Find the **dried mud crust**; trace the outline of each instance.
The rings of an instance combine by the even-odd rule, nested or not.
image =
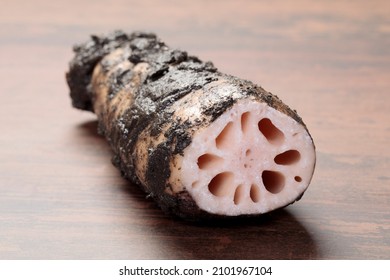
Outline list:
[[[66,75],[73,106],[77,108],[94,112],[99,119],[99,130],[107,139],[114,153],[113,162],[121,171],[122,175],[136,183],[166,211],[188,219],[261,214],[286,205],[300,198],[310,182],[315,163],[314,144],[301,118],[275,96],[249,81],[221,73],[209,62],[205,62],[182,51],[169,48],[152,33],[127,33],[117,31],[105,36],[93,36],[85,43],[74,47],[75,56]],[[297,169],[292,182],[301,186],[298,192],[279,203],[267,208],[260,201],[273,201],[261,192],[261,187],[276,197],[289,188],[290,177],[284,177],[283,190],[278,190],[282,184],[277,182],[284,165],[293,170],[298,168],[305,152],[288,145],[290,134],[283,129],[283,122],[274,125],[274,119],[288,120],[304,137],[312,156],[310,164],[304,168],[310,175],[301,176]],[[229,151],[239,149],[249,161],[255,161],[260,177],[249,184],[245,178],[238,182],[229,170],[205,176],[204,170],[216,169],[228,161]],[[252,208],[244,210],[223,211],[205,206],[198,193],[201,188],[205,194],[212,198],[212,203],[229,199],[234,209],[239,209],[241,205],[247,205],[243,201],[252,201]],[[236,133],[244,135],[253,130],[258,133],[254,139],[266,139],[257,148],[249,148],[250,144],[241,145],[231,132],[231,126]],[[262,149],[266,150],[277,168],[261,169],[264,158],[258,159],[249,155],[253,150],[257,153]],[[202,149],[194,150],[193,146],[203,134],[214,135],[209,146],[204,144]],[[263,117],[250,110],[244,111],[246,106],[259,106],[263,109]],[[197,173],[187,171],[184,164],[195,166]],[[227,117],[232,112],[238,114],[234,120]],[[244,171],[251,162],[240,164]],[[278,151],[269,152],[270,147],[280,147]],[[223,156],[212,149],[226,151]],[[277,112],[271,117],[267,117],[267,112]],[[202,177],[210,179],[194,179],[194,176]],[[256,115],[257,120],[249,121]]]

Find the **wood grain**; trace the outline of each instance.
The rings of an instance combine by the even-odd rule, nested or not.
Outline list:
[[[388,1],[293,1],[289,4],[284,1],[109,1],[39,1],[5,1],[0,12],[0,107],[0,259],[390,259],[390,71],[390,6]],[[97,135],[94,115],[71,108],[64,76],[73,44],[84,41],[91,33],[103,33],[117,28],[128,30],[145,30],[155,32],[171,46],[181,48],[206,60],[211,60],[221,71],[252,80],[280,97],[303,117],[316,143],[318,160],[312,184],[300,202],[261,218],[217,224],[192,224],[165,215],[137,188],[124,180],[110,162],[112,154],[104,139]]]

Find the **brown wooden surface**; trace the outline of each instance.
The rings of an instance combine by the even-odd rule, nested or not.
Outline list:
[[[2,259],[267,259],[390,259],[390,1],[384,1],[173,1],[48,1],[2,1],[0,16],[0,255]],[[300,202],[262,218],[226,224],[191,224],[164,215],[142,192],[120,177],[119,173],[110,163],[111,153],[104,139],[97,135],[94,115],[71,108],[64,76],[74,43],[82,42],[92,33],[102,33],[116,29],[154,31],[171,46],[183,49],[205,60],[211,60],[222,71],[254,81],[275,94],[300,113],[313,136],[317,147],[317,166],[311,186]]]

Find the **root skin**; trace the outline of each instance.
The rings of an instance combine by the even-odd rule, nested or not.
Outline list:
[[[69,86],[73,107],[93,112],[97,115],[99,123],[99,132],[106,137],[114,153],[113,162],[120,170],[123,176],[141,187],[148,195],[153,198],[164,211],[191,220],[228,217],[222,214],[211,213],[199,207],[181,181],[180,177],[173,174],[173,170],[180,170],[180,163],[187,148],[192,142],[197,131],[204,130],[239,101],[246,100],[265,104],[291,118],[307,131],[306,127],[301,118],[277,97],[251,82],[219,72],[211,62],[205,62],[180,50],[172,49],[153,34],[140,32],[128,34],[121,31],[116,31],[105,36],[93,36],[86,42],[73,48],[75,54],[66,77]],[[244,214],[240,216],[250,216],[254,214]],[[301,199],[302,193],[295,200]]]

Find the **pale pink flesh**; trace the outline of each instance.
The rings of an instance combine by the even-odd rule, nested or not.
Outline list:
[[[208,127],[195,133],[191,144],[185,149],[180,170],[174,170],[175,177],[179,177],[185,188],[200,208],[211,213],[233,216],[244,214],[261,214],[286,205],[294,201],[305,191],[309,184],[312,176],[315,164],[315,149],[311,138],[303,126],[290,117],[270,107],[266,104],[250,100],[244,100],[238,102]]]

